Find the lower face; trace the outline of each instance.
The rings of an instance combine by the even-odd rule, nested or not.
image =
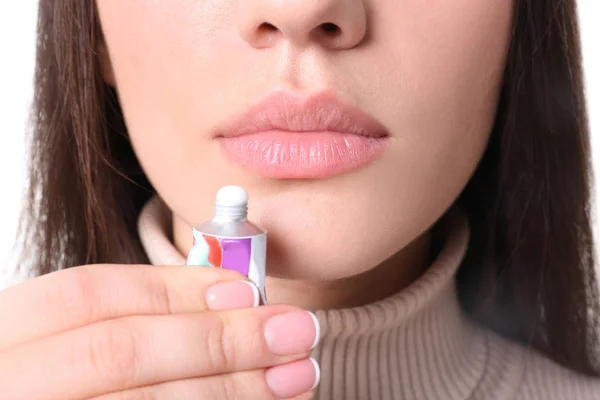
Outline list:
[[[455,201],[471,177],[485,149],[494,121],[510,37],[512,2],[507,0],[403,0],[349,0],[291,1],[283,8],[277,0],[127,0],[97,0],[108,59],[135,152],[154,188],[174,213],[176,240],[183,253],[192,246],[190,226],[212,218],[216,190],[225,185],[242,185],[250,194],[249,219],[269,231],[268,271],[271,275],[297,279],[336,279],[367,271],[403,249],[428,230]],[[357,145],[339,149],[341,160],[327,170],[317,157],[315,165],[280,165],[248,150],[228,151],[220,132],[234,120],[274,93],[283,93],[303,104],[313,97],[334,98],[371,116],[385,131],[385,138],[367,139],[352,132],[320,132],[300,152],[318,145],[318,140],[354,140]],[[281,139],[284,147],[315,132],[277,132],[269,139],[272,147]],[[338,25],[338,39],[327,41],[319,27],[330,21]],[[370,140],[378,141],[373,155],[361,147]]]

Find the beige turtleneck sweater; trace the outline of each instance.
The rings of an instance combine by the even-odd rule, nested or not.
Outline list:
[[[459,305],[454,279],[467,247],[469,231],[464,217],[448,218],[449,229],[442,250],[430,268],[414,283],[395,295],[376,303],[350,309],[317,311],[317,315],[321,325],[322,340],[312,355],[320,362],[322,377],[316,398],[331,400],[405,400],[465,400],[470,399],[509,400],[600,400],[600,379],[583,376],[562,367],[533,350],[507,340],[476,324],[463,313]],[[171,243],[171,213],[159,199],[155,198],[148,203],[139,219],[139,232],[152,265],[185,265],[185,258]]]

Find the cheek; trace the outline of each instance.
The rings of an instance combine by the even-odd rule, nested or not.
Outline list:
[[[377,87],[383,95],[378,111],[395,133],[393,146],[386,162],[390,181],[388,187],[394,187],[405,212],[412,214],[413,226],[424,229],[437,219],[458,196],[472,175],[485,149],[494,122],[510,40],[512,20],[512,4],[506,0],[493,0],[482,2],[475,0],[436,1],[428,2],[426,11],[422,2],[417,0],[399,2],[382,2],[379,11],[380,23],[375,25],[373,45],[383,55],[367,67],[358,63],[358,73],[367,76],[370,68],[378,73],[357,91],[368,92],[368,85]]]
[[[240,75],[228,72],[226,66],[232,65],[232,44],[223,47],[222,40],[229,41],[237,31],[232,20],[236,2],[181,0],[159,0],[149,2],[145,0],[98,0],[98,7],[103,31],[116,78],[120,104],[124,114],[130,138],[144,170],[159,194],[192,224],[211,215],[214,194],[225,182],[240,183],[230,174],[216,145],[207,134],[215,122],[222,119],[231,109],[226,105],[242,97],[236,89],[241,85],[231,85],[231,91],[226,93],[224,82],[232,81],[226,77]],[[187,192],[194,201],[185,201]]]

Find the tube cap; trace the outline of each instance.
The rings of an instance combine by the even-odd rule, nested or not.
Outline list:
[[[247,218],[247,212],[248,194],[243,187],[230,185],[222,188],[218,191],[216,198],[215,213],[215,217],[219,218],[237,220],[243,220]]]

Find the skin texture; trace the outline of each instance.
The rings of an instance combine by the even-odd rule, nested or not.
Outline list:
[[[428,262],[428,230],[454,202],[472,175],[484,151],[494,119],[510,37],[512,2],[501,0],[435,0],[425,3],[419,0],[202,0],[127,0],[97,0],[105,41],[101,54],[105,80],[117,87],[133,146],[152,184],[174,213],[174,240],[184,255],[191,247],[190,225],[211,219],[216,190],[227,184],[243,185],[251,197],[249,218],[269,231],[268,272],[271,277],[267,284],[270,301],[292,303],[311,308],[356,305],[392,293],[413,280]],[[390,131],[390,143],[382,157],[360,170],[325,180],[269,180],[243,170],[227,159],[212,136],[217,127],[278,89],[304,96],[318,92],[329,92],[371,114]],[[333,23],[340,29],[335,36],[321,30],[322,23]],[[379,290],[362,290],[375,284]]]

